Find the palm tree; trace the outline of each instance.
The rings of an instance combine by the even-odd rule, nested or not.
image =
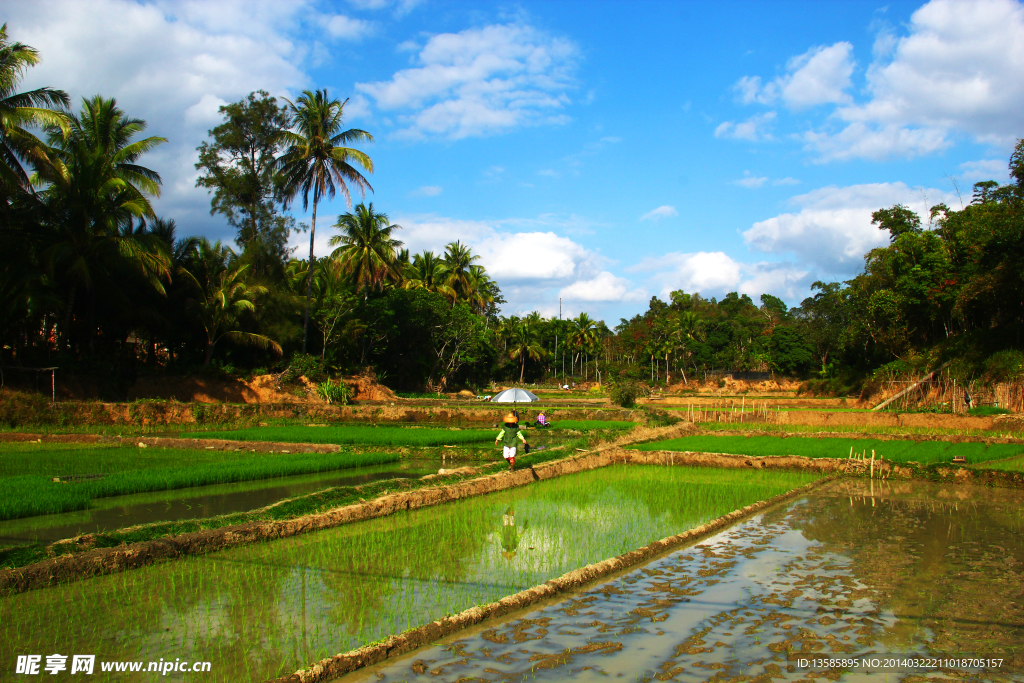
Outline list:
[[[66,109],[70,101],[65,92],[45,87],[23,92],[16,91],[26,71],[39,62],[38,50],[18,42],[9,42],[6,25],[0,26],[0,197],[8,196],[18,189],[30,189],[29,177],[21,164],[22,160],[28,160],[36,164],[45,162],[47,147],[42,141],[26,130],[26,126],[54,127],[67,130],[67,116],[53,108]]]
[[[521,370],[519,382],[522,383],[525,369],[525,362],[528,356],[536,361],[542,358],[545,352],[539,341],[534,327],[524,322],[520,322],[511,331],[508,351],[510,359],[519,359],[521,366]]]
[[[402,284],[404,289],[422,289],[441,294],[450,300],[455,296],[454,292],[446,283],[447,270],[444,262],[431,251],[427,250],[419,254],[413,255],[411,264],[406,271],[406,277]]]
[[[570,320],[572,328],[568,341],[569,344],[576,349],[577,353],[582,357],[589,352],[596,339],[597,330],[595,321],[589,317],[587,313],[581,313],[578,317]]]
[[[161,279],[170,276],[169,259],[158,237],[131,229],[134,221],[155,216],[148,197],[160,195],[160,174],[136,163],[141,156],[167,140],[161,137],[133,139],[147,127],[145,121],[126,117],[113,100],[97,96],[84,101],[80,114],[69,117],[66,129],[55,125],[48,129],[49,152],[32,179],[56,218],[57,238],[44,255],[54,277],[61,282],[66,292],[62,340],[69,325],[79,288],[90,294],[90,321],[94,315],[96,282],[125,265],[142,276],[160,293],[164,291]]]
[[[469,246],[457,241],[447,244],[444,259],[447,272],[447,283],[457,297],[465,299],[468,293],[470,284],[470,269],[474,262],[479,260],[479,256],[473,255]]]
[[[387,282],[398,282],[402,278],[397,266],[396,250],[403,244],[391,234],[402,226],[390,225],[386,214],[375,212],[371,202],[368,206],[361,203],[353,211],[340,216],[334,227],[342,233],[330,238],[329,245],[335,248],[330,257],[337,261],[343,271],[351,277],[357,290],[363,290],[365,300],[367,290],[380,288]]]
[[[295,104],[286,99],[293,118],[294,130],[283,133],[283,143],[289,147],[276,162],[284,180],[283,192],[287,205],[298,194],[302,195],[304,211],[308,207],[310,190],[313,196],[313,205],[309,262],[313,264],[317,205],[324,196],[333,199],[339,189],[347,204],[351,208],[351,199],[346,181],[354,183],[365,196],[365,190],[373,188],[353,164],[357,165],[369,172],[373,172],[373,163],[369,156],[358,150],[344,146],[356,141],[372,141],[372,135],[360,129],[342,130],[343,111],[348,99],[343,102],[330,98],[325,90],[304,91]],[[307,349],[310,305],[313,271],[312,267],[308,272],[303,339],[303,354]]]
[[[494,281],[487,275],[483,266],[471,265],[466,278],[467,283],[465,296],[467,302],[473,310],[484,313],[489,305],[494,302],[493,287]]]
[[[239,344],[272,350],[278,354],[283,353],[280,345],[266,336],[238,330],[239,318],[245,312],[255,312],[255,306],[252,299],[267,292],[265,287],[257,285],[248,285],[245,279],[249,264],[236,265],[234,251],[218,242],[211,244],[204,238],[199,243],[196,257],[192,266],[179,268],[178,272],[193,288],[192,304],[197,313],[196,317],[206,336],[204,367],[209,366],[215,345],[224,338]]]

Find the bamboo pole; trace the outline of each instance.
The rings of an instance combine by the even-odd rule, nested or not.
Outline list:
[[[875,456],[875,452],[876,451],[872,450],[872,455],[870,469],[870,478],[873,479],[874,474]]]

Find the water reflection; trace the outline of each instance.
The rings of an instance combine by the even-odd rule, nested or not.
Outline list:
[[[840,481],[797,502],[779,506],[703,542],[550,605],[484,627],[346,677],[344,681],[603,681],[613,678],[648,681],[718,681],[835,679],[910,681],[947,680],[1024,681],[1024,494],[1011,490],[852,480]],[[868,653],[937,654],[941,653],[1000,654],[1006,661],[1001,669],[952,671],[865,671],[844,673],[801,665],[800,660]]]

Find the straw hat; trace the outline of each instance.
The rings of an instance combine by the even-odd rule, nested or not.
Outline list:
[[[513,413],[509,413],[503,418],[503,422],[507,424],[514,424],[518,422],[517,417]]]

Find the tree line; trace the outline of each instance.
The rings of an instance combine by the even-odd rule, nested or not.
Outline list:
[[[326,90],[305,91],[293,102],[258,91],[220,108],[221,121],[197,149],[197,186],[210,192],[211,210],[235,231],[233,245],[184,234],[172,218],[157,216],[151,201],[160,195],[161,177],[144,159],[167,139],[147,134],[147,125],[101,95],[84,99],[75,111],[67,94],[55,88],[18,89],[27,71],[39,61],[37,50],[9,39],[4,25],[0,37],[0,366],[54,366],[130,383],[139,372],[255,374],[295,366],[314,376],[370,368],[395,389],[434,391],[506,380],[693,382],[723,372],[769,373],[813,379],[825,390],[845,392],[878,373],[921,370],[951,359],[962,374],[1009,377],[1024,370],[1019,340],[1024,317],[1024,240],[1021,212],[1024,196],[1024,142],[1018,142],[1009,160],[1011,183],[981,182],[959,211],[942,204],[932,208],[926,222],[902,205],[881,209],[871,217],[891,242],[866,254],[863,271],[848,282],[815,282],[810,296],[793,309],[769,293],[755,300],[733,291],[720,300],[682,291],[651,300],[646,311],[611,328],[583,312],[571,319],[501,315],[502,291],[467,245],[453,241],[442,252],[408,253],[400,228],[370,202],[352,203],[351,191],[372,192],[373,159],[358,147],[373,140],[371,133],[343,125],[346,102],[330,97]],[[319,206],[340,194],[350,208],[330,227],[330,254],[313,253]],[[310,253],[299,259],[287,245],[294,232],[309,231]],[[288,212],[301,201],[311,224],[299,224]]]

